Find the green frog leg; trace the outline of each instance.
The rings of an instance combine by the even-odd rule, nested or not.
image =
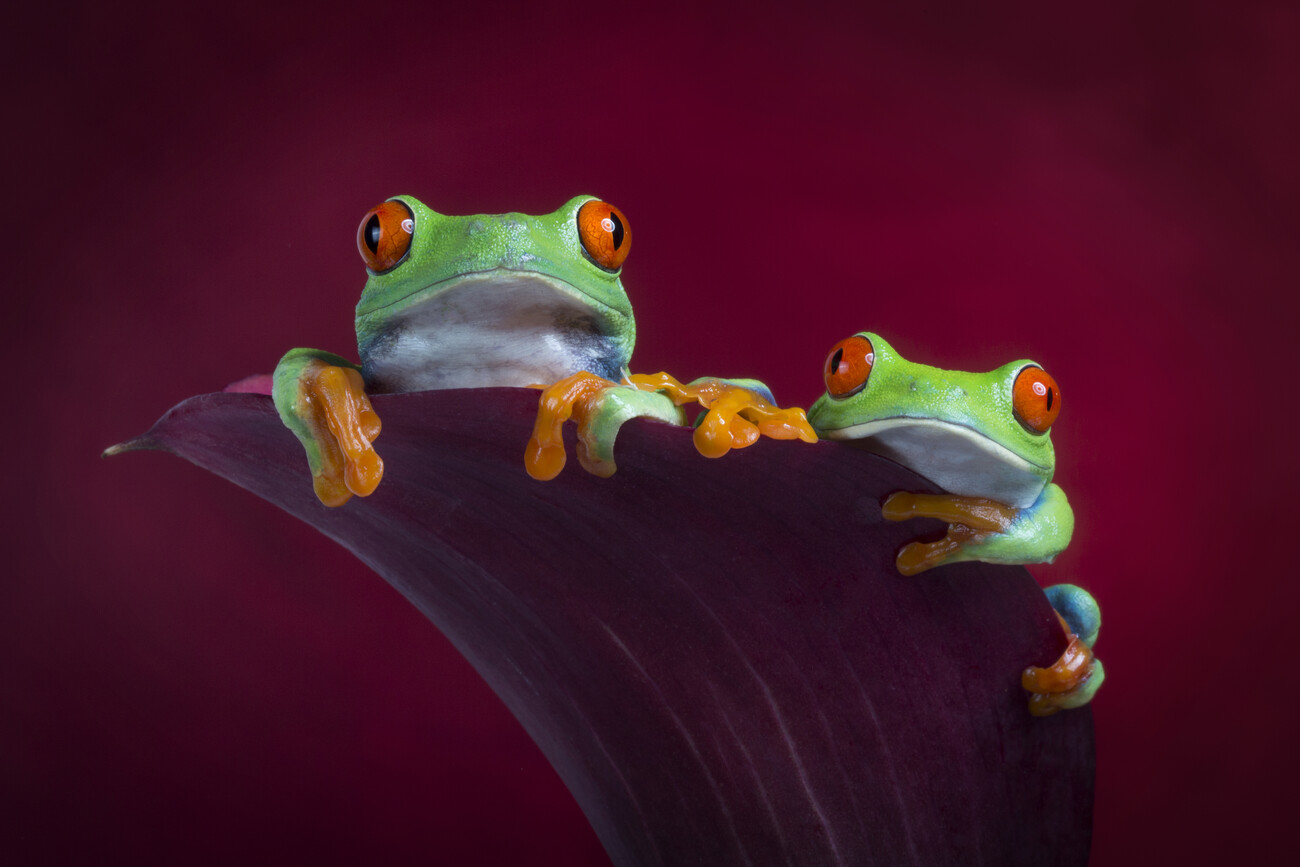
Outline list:
[[[359,367],[340,357],[317,349],[293,349],[281,359],[274,372],[272,398],[282,420],[304,446],[317,497],[327,506],[340,507],[354,495],[366,496],[373,492],[382,478],[383,464],[371,444],[381,430],[381,423],[366,394]]]
[[[1074,524],[1073,512],[1062,489],[1054,484],[1047,484],[1035,502],[1027,507],[1018,509],[989,499],[948,494],[919,494],[900,491],[888,497],[881,510],[887,520],[902,521],[917,517],[937,518],[950,524],[944,539],[931,543],[914,542],[903,547],[896,562],[901,573],[911,575],[945,564],[972,560],[1004,564],[1049,563],[1069,544]]]
[[[1101,621],[1100,608],[1091,594],[1076,585],[1062,584],[1046,588],[1045,593],[1056,612],[1068,637],[1067,648],[1056,662],[1046,668],[1030,667],[1022,673],[1022,685],[1031,695],[1029,701],[1030,712],[1037,716],[1051,715],[1059,710],[1082,707],[1090,702],[1106,678],[1104,667],[1091,651],[1098,637]]]

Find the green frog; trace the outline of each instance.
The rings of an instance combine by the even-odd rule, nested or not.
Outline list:
[[[559,413],[549,415],[526,452],[525,465],[536,478],[551,478],[564,464],[563,446],[556,433],[578,398],[583,466],[603,476],[614,472],[613,443],[621,424],[634,416],[683,425],[682,402],[707,400],[686,386],[633,381],[628,367],[636,336],[635,318],[620,276],[632,242],[631,227],[620,209],[591,195],[576,196],[551,214],[532,216],[518,213],[448,216],[402,194],[368,211],[358,227],[357,246],[368,272],[355,319],[360,364],[318,349],[294,348],[281,359],[273,375],[272,399],[283,421],[304,445],[317,497],[329,507],[375,491],[384,466],[373,445],[382,427],[368,394],[495,386],[551,387],[542,397],[555,403],[556,387],[576,376],[583,384]],[[752,397],[727,417],[711,408],[710,424],[744,446],[752,416],[765,420],[775,412],[760,390],[736,380],[725,385]],[[814,438],[798,409],[795,435]]]
[[[897,555],[898,570],[908,576],[945,564],[971,560],[1005,564],[1050,563],[1070,543],[1074,525],[1074,515],[1062,489],[1052,482],[1056,463],[1049,430],[1061,411],[1061,392],[1053,378],[1033,360],[1019,359],[986,373],[943,370],[905,360],[880,335],[863,331],[835,344],[823,370],[827,392],[812,405],[807,418],[821,438],[848,442],[904,465],[943,489],[947,494],[893,493],[882,506],[883,517],[897,522],[916,517],[938,518],[950,524],[946,536],[937,542],[910,542]],[[1031,709],[1041,713],[1088,703],[1104,678],[1104,668],[1090,654],[1100,626],[1100,610],[1090,593],[1073,585],[1058,585],[1045,591],[1071,639],[1069,648],[1052,669],[1027,669],[1023,681],[1032,694]]]

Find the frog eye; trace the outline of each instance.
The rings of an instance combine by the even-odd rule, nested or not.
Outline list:
[[[826,361],[824,369],[824,379],[829,396],[835,399],[843,399],[858,393],[865,387],[874,363],[874,349],[869,339],[860,335],[856,335],[840,341],[832,349]]]
[[[630,248],[631,232],[625,217],[619,209],[602,201],[592,200],[582,205],[577,214],[578,233],[583,247],[596,264],[609,271],[617,271],[626,259]]]
[[[409,251],[414,229],[414,215],[408,206],[400,200],[389,200],[370,210],[361,221],[357,237],[358,249],[367,267],[373,272],[380,273],[390,270],[402,261]]]
[[[1012,394],[1014,414],[1018,421],[1031,432],[1041,434],[1047,432],[1059,414],[1061,405],[1061,396],[1059,388],[1052,377],[1038,366],[1027,366],[1018,374],[1013,386]]]

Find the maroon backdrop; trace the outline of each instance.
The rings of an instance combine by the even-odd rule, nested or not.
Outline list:
[[[1292,578],[1296,406],[1288,366],[1296,328],[1300,12],[1293,6],[1169,3],[1047,12],[914,2],[905,13],[844,3],[816,13],[750,3],[675,11],[588,4],[563,13],[468,4],[330,12],[158,4],[150,11],[49,5],[6,23],[5,235],[10,258],[3,331],[11,362],[4,525],[11,554],[0,589],[0,848],[34,862],[243,863],[607,863],[599,844],[554,772],[489,690],[413,607],[343,551],[245,492],[166,455],[98,459],[101,448],[140,432],[175,401],[272,367],[284,349],[305,344],[353,355],[352,309],[364,278],[352,233],[367,207],[406,191],[446,212],[550,211],[579,191],[601,194],[626,212],[636,236],[624,277],[641,323],[635,370],[761,376],[785,402],[811,403],[826,348],[855,329],[880,331],[908,358],[978,370],[1027,354],[1043,363],[1063,387],[1058,478],[1079,514],[1076,542],[1039,580],[1084,583],[1107,615],[1098,648],[1110,677],[1096,704],[1098,783],[1094,864],[1251,862],[1288,847],[1297,757],[1293,689],[1282,668],[1300,591]]]

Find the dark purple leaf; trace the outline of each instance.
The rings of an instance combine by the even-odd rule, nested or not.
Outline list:
[[[167,449],[264,497],[346,546],[396,587],[444,632],[502,698],[559,771],[617,864],[1087,864],[1092,821],[1093,749],[1091,714],[1087,709],[1033,719],[1018,681],[1023,667],[1052,663],[1065,643],[1042,592],[1024,569],[963,563],[904,579],[891,563],[898,547],[939,524],[891,524],[879,518],[879,501],[890,491],[932,489],[904,469],[843,445],[763,442],[714,462],[696,455],[688,431],[654,423],[630,422],[618,439],[618,474],[599,480],[571,464],[554,482],[534,482],[521,466],[538,393],[514,388],[377,396],[386,475],[376,494],[331,511],[315,501],[301,449],[264,395],[228,393],[199,396],[174,407],[135,447]]]

